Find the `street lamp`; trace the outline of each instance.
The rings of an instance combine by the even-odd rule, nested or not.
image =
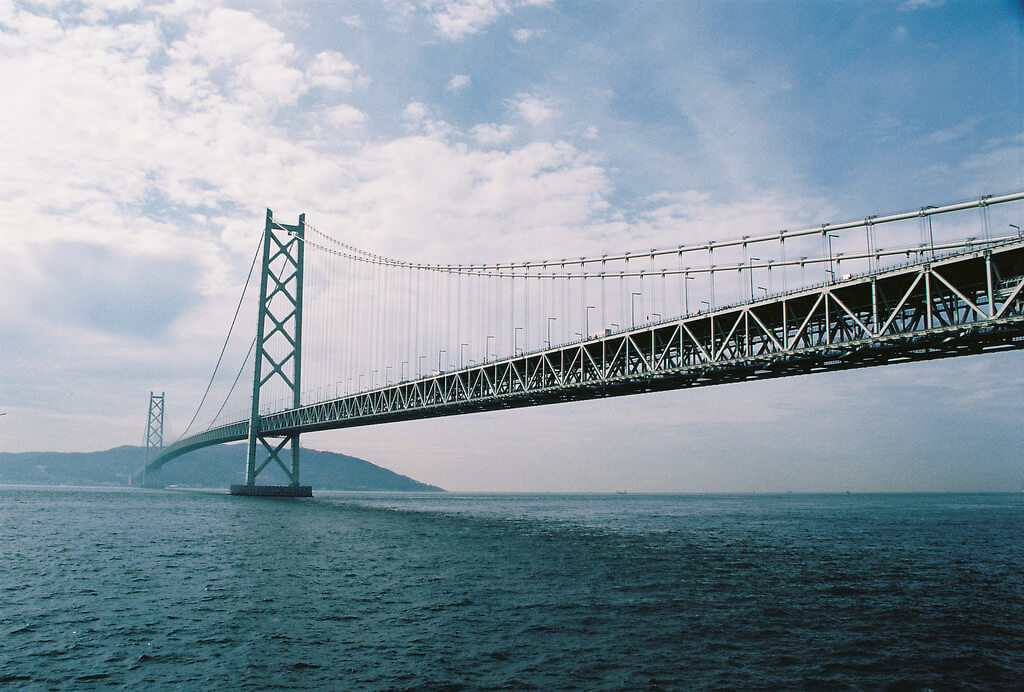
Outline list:
[[[459,362],[460,360],[459,366],[461,370],[464,366],[464,348],[469,346],[465,343],[461,343],[459,350]]]
[[[488,359],[489,351],[489,341],[496,338],[492,335],[487,335],[485,340],[485,344],[484,363],[486,363]]]
[[[658,321],[661,321],[662,317],[661,313],[656,312],[652,312],[652,316],[656,317]]]
[[[438,373],[442,372],[442,368],[441,367],[442,361],[441,354],[447,354],[447,350],[445,349],[441,349],[440,351],[439,349],[438,362]]]
[[[711,306],[710,307],[710,302],[706,300],[701,300],[700,302],[708,307],[708,311],[710,312]]]
[[[551,347],[551,322],[558,319],[555,317],[547,317],[547,335],[548,337],[546,342],[549,349]]]
[[[684,314],[687,315],[689,314],[688,305],[688,284],[685,282],[696,279],[688,274],[687,273],[684,277],[684,281],[683,285],[684,289]]]
[[[518,348],[517,343],[518,332],[523,330],[525,328],[519,327],[514,327],[514,351],[513,356],[521,355],[521,350]]]
[[[418,377],[422,377],[423,376],[422,365],[422,361],[426,360],[426,355],[420,355],[418,358]]]
[[[935,253],[933,232],[932,225],[932,217],[929,213],[927,216],[927,221],[929,237],[930,251],[932,260],[935,260]],[[921,209],[922,216],[925,216],[925,210],[934,209],[934,206],[926,206]]]
[[[631,299],[631,318],[632,328],[636,329],[635,328],[635,298],[642,295],[641,293],[637,292],[632,292]]]
[[[1009,224],[1009,227],[1015,229],[1017,232],[1019,237],[1024,238],[1024,235],[1022,235],[1021,227],[1019,225],[1013,224]]]
[[[585,331],[588,336],[590,334],[589,325],[589,312],[591,309],[595,309],[595,306],[587,305],[585,309],[585,317],[586,315],[585,324]]]
[[[402,381],[406,381],[406,370],[408,365],[409,365],[408,361],[402,361],[402,376],[401,374]]]
[[[390,365],[388,365],[385,369],[385,386],[389,386],[390,384],[390,380],[389,376],[388,371],[394,367]]]
[[[757,288],[763,291],[764,291],[764,298],[767,298],[769,292],[767,288],[759,285]]]
[[[835,283],[835,273],[833,267],[833,261],[832,238],[838,238],[838,235],[834,234],[828,234],[829,262],[829,267],[828,272],[830,275],[832,283]]]
[[[751,257],[750,256],[748,266],[749,264],[750,298],[752,302],[754,300],[753,279],[753,261],[760,261],[760,258],[756,257]]]

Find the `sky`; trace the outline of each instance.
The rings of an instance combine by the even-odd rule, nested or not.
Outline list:
[[[459,263],[598,254],[809,226],[1024,190],[1024,5],[1012,0],[764,1],[413,0],[248,2],[108,0],[0,2],[0,83],[6,96],[0,115],[0,213],[6,220],[0,257],[0,451],[87,451],[143,442],[149,391],[166,391],[168,437],[185,428],[201,396],[237,300],[268,207],[286,221],[305,211],[310,223],[368,251],[424,262]],[[1024,355],[1018,352],[310,434],[303,445],[348,453],[447,489],[481,491],[779,492],[784,491],[1016,491],[1024,488]]]

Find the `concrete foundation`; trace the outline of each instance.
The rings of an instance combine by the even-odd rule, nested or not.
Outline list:
[[[312,486],[279,486],[257,485],[246,485],[230,485],[230,495],[265,497],[284,497],[288,498],[303,497],[312,497]]]

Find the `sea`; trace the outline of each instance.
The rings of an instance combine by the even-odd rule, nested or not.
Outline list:
[[[231,497],[223,492],[0,486],[0,687],[5,689],[360,690],[686,690],[698,689],[947,690],[1024,689],[1024,494],[929,494],[741,495],[362,493],[319,492],[307,500]]]

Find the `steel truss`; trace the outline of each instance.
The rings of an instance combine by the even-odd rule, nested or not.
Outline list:
[[[745,381],[1024,348],[1024,242],[1016,241],[841,281],[546,350],[435,375],[271,414],[260,419],[262,433],[285,436],[306,432]],[[154,466],[199,447],[243,439],[248,432],[245,421],[211,429],[168,448]]]

